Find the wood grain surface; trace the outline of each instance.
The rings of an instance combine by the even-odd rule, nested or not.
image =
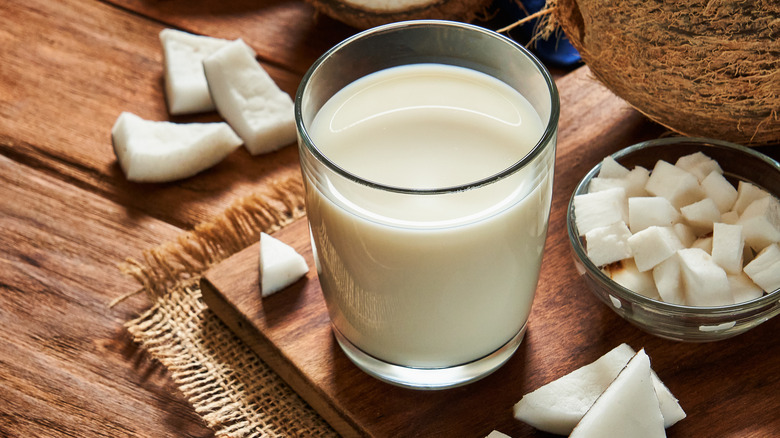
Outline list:
[[[458,436],[483,437],[495,428],[513,437],[546,436],[512,417],[512,408],[522,395],[592,361],[624,341],[636,349],[646,348],[655,371],[679,399],[688,417],[667,431],[669,437],[769,437],[780,431],[780,391],[778,317],[743,335],[717,343],[694,344],[669,341],[644,333],[620,318],[590,293],[573,266],[565,226],[565,208],[578,180],[604,156],[645,137],[663,133],[590,78],[586,68],[557,81],[563,104],[550,225],[538,288],[525,340],[513,358],[494,374],[464,387],[434,392],[403,389],[380,382],[357,369],[340,350],[333,337],[314,268],[307,277],[283,292],[261,300],[258,287],[258,245],[240,252],[207,272],[202,283],[205,300],[211,308],[339,431],[346,436]],[[301,220],[277,232],[275,236],[298,249],[314,267],[306,221]]]

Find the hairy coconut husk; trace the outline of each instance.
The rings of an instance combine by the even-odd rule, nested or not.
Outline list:
[[[653,120],[683,135],[711,137],[751,146],[780,144],[780,1],[774,0],[547,0],[547,8],[553,12],[553,24],[546,27],[548,31],[558,23],[595,76],[617,95]]]
[[[314,6],[317,11],[358,29],[364,29],[393,22],[421,19],[437,19],[470,22],[476,20],[488,7],[493,0],[305,0]]]

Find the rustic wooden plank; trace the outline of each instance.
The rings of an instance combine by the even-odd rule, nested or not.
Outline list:
[[[171,382],[166,370],[138,350],[122,325],[150,305],[143,295],[139,295],[112,309],[108,307],[111,300],[140,287],[134,280],[120,273],[116,265],[129,256],[140,258],[142,250],[174,238],[182,230],[143,215],[136,210],[113,203],[0,156],[0,249],[0,347],[0,435],[10,437],[48,436],[121,437],[156,436],[178,437],[210,436],[210,432]]]
[[[181,227],[188,227],[213,217],[235,199],[257,190],[260,182],[299,177],[297,150],[291,145],[276,153],[254,157],[241,148],[215,167],[193,178],[168,184],[137,184],[126,181],[115,159],[110,140],[111,127],[121,111],[129,111],[151,120],[168,120],[162,84],[162,57],[158,33],[165,26],[107,4],[88,0],[65,2],[31,0],[24,2],[6,2],[4,6],[4,25],[0,37],[0,55],[4,61],[0,73],[0,154],[117,202]],[[269,72],[286,92],[293,94],[299,81],[298,74],[267,65]],[[215,113],[173,119],[180,122],[220,120]]]
[[[565,206],[576,182],[605,155],[632,143],[663,132],[591,79],[586,68],[559,81],[562,99],[561,127],[551,223],[538,290],[525,340],[514,357],[496,373],[466,387],[436,392],[423,392],[397,388],[378,381],[359,371],[340,351],[332,336],[315,269],[290,289],[262,300],[258,291],[258,245],[246,249],[207,272],[203,284],[204,297],[211,308],[310,403],[343,434],[377,436],[484,436],[495,428],[515,437],[541,435],[511,417],[511,407],[523,394],[593,360],[620,343],[627,342],[635,348],[646,348],[660,377],[680,400],[689,417],[668,431],[669,436],[769,436],[780,428],[780,417],[774,414],[780,407],[780,381],[774,371],[780,364],[780,356],[775,354],[780,342],[774,334],[780,325],[777,318],[744,335],[718,343],[692,344],[668,341],[644,333],[618,317],[589,292],[573,266],[565,229]],[[294,246],[314,267],[306,223],[302,220],[277,232],[276,237]]]

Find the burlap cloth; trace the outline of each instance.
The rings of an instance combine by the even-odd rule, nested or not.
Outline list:
[[[207,425],[220,437],[337,436],[333,429],[214,314],[204,303],[199,285],[202,274],[211,266],[257,241],[261,231],[271,233],[303,215],[303,189],[299,178],[276,182],[265,192],[255,194],[239,200],[214,219],[180,235],[177,240],[146,251],[143,261],[128,260],[119,267],[139,281],[153,304],[146,312],[125,324],[134,340],[168,369],[175,383]]]

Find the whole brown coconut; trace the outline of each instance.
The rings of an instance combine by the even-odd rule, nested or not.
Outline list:
[[[752,146],[780,143],[780,0],[547,0],[547,6],[595,76],[617,95],[653,120],[683,135],[710,137]]]
[[[475,19],[491,4],[493,0],[305,0],[314,6],[316,10],[330,17],[359,29],[364,29],[393,22],[418,19],[437,19],[469,22]]]

